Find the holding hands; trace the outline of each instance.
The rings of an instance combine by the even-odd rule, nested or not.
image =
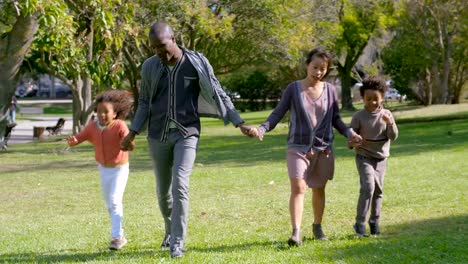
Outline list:
[[[362,143],[362,137],[358,134],[356,132],[352,131],[352,133],[348,138],[348,145],[353,148],[359,147]]]
[[[251,133],[252,128],[250,126],[243,124],[241,124],[237,127],[239,127],[241,132],[245,135],[249,137],[253,137],[253,135]]]
[[[133,131],[131,131],[127,134],[128,135],[124,137],[120,143],[120,149],[123,151],[131,151],[133,150],[135,146],[134,142],[135,134]]]
[[[242,124],[238,126],[239,127],[242,133],[247,136],[253,138],[258,138],[259,140],[263,140],[263,133],[256,127],[252,127]]]
[[[254,136],[255,137],[261,141],[263,140],[264,133],[258,128],[256,127],[254,128],[252,128],[252,133]]]

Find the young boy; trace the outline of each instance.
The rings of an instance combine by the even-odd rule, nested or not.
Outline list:
[[[363,80],[363,85],[360,89],[360,93],[364,101],[364,109],[357,112],[353,115],[351,123],[351,128],[362,137],[362,141],[348,141],[349,148],[354,148],[356,155],[356,164],[358,172],[360,176],[360,193],[357,208],[356,222],[354,226],[354,229],[357,236],[367,236],[365,225],[367,214],[370,208],[369,226],[371,235],[380,235],[379,223],[382,204],[383,192],[383,185],[387,159],[389,155],[390,145],[390,141],[394,141],[398,135],[398,130],[393,117],[390,111],[383,108],[382,104],[386,87],[385,81],[377,77],[373,76]]]

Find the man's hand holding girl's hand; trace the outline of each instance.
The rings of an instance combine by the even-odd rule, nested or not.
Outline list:
[[[135,136],[135,132],[131,131],[127,134],[128,135],[124,137],[120,143],[120,149],[123,151],[133,151],[135,146],[134,140]]]

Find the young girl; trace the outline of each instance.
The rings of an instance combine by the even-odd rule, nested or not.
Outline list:
[[[102,191],[111,220],[111,241],[108,248],[112,250],[120,250],[127,242],[123,232],[122,224],[123,210],[122,200],[128,177],[129,171],[128,152],[120,151],[120,142],[129,132],[128,128],[124,120],[131,108],[132,104],[130,97],[126,91],[112,90],[100,94],[96,99],[96,108],[97,116],[96,120],[89,122],[83,131],[73,136],[68,136],[68,146],[75,146],[86,140],[94,145],[95,153],[95,158],[98,164],[98,168],[100,175]]]
[[[390,142],[396,139],[398,135],[398,130],[390,111],[383,108],[382,104],[385,92],[387,87],[384,81],[377,77],[369,77],[363,81],[363,85],[360,88],[360,93],[364,100],[364,109],[357,112],[352,116],[351,126],[362,138],[362,142],[348,142],[349,146],[355,149],[356,155],[356,164],[360,177],[360,193],[357,208],[356,222],[354,226],[354,229],[357,236],[367,236],[365,225],[366,217],[369,210],[371,211],[369,220],[370,232],[373,235],[380,235],[379,222],[382,204],[383,192],[383,185],[387,159],[389,155],[390,146]]]
[[[326,240],[321,224],[325,206],[325,188],[327,181],[333,179],[334,169],[334,158],[332,149],[333,137],[333,127],[353,141],[358,141],[359,136],[346,126],[339,116],[338,99],[335,87],[331,84],[323,81],[327,74],[332,62],[331,54],[321,48],[315,48],[307,56],[307,77],[289,84],[284,92],[278,105],[267,119],[260,127],[251,129],[251,133],[262,140],[265,132],[273,130],[289,109],[291,114],[288,137],[287,164],[291,190],[289,205],[292,229],[292,234],[288,241],[289,245],[298,245],[302,244],[300,232],[304,203],[304,196],[308,187],[312,189],[312,202],[314,215],[313,232],[315,239]]]

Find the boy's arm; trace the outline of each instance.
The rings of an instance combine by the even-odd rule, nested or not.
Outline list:
[[[362,139],[359,134],[360,134],[360,131],[359,120],[356,113],[355,113],[352,118],[350,125],[350,128],[358,135],[360,140],[356,140],[351,139],[347,141],[348,148],[352,149],[360,146],[362,142]]]
[[[387,125],[386,131],[387,135],[388,138],[393,141],[397,139],[398,135],[398,129],[393,116],[391,112],[388,110],[386,110],[382,117],[385,122]]]

